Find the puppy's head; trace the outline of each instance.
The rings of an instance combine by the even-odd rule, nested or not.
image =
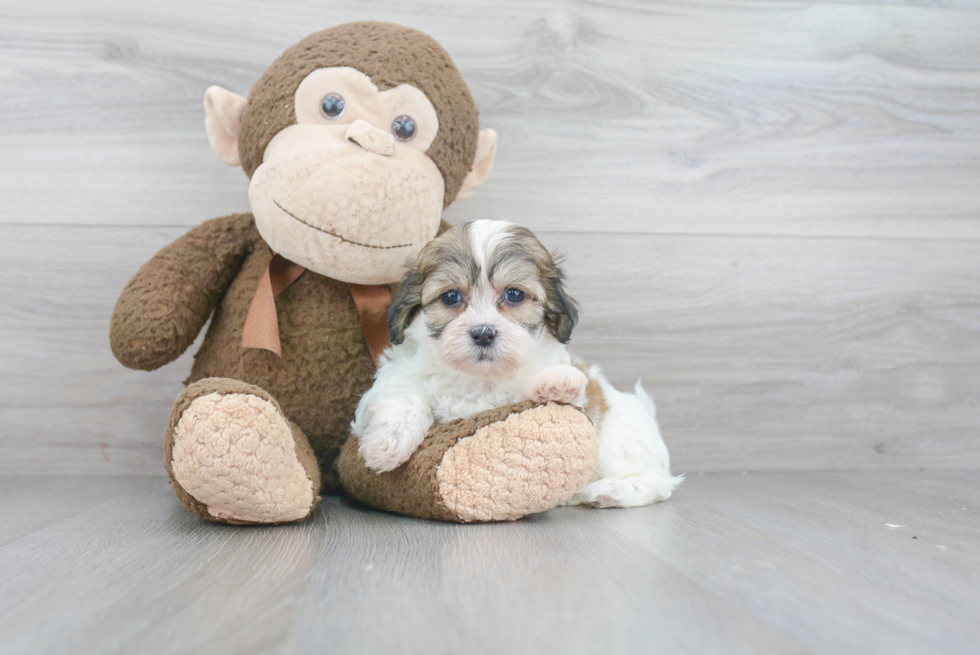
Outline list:
[[[563,275],[553,254],[549,253],[529,230],[503,221],[482,220],[455,227],[427,244],[402,280],[389,314],[392,343],[398,344],[404,341],[406,331],[416,318],[422,321],[429,337],[436,345],[445,364],[466,372],[489,376],[504,374],[523,364],[545,330],[561,343],[567,343],[578,316],[575,302],[565,294],[562,281]]]

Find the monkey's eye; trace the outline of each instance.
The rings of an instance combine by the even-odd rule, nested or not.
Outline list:
[[[416,123],[410,116],[402,115],[395,118],[391,126],[391,130],[395,137],[401,141],[409,141],[414,138],[416,131]]]
[[[345,100],[340,94],[334,93],[330,93],[321,100],[321,113],[328,119],[333,120],[338,118],[343,114],[345,107]]]
[[[515,288],[511,288],[506,290],[505,294],[505,298],[507,302],[514,304],[519,304],[524,301],[526,296],[525,292]]]
[[[461,294],[456,290],[451,290],[442,294],[440,298],[444,305],[451,307],[456,305],[460,303],[462,299]]]

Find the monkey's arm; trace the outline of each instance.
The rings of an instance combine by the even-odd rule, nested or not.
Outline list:
[[[236,214],[205,222],[162,249],[140,268],[123,290],[115,306],[110,327],[110,343],[113,354],[124,365],[132,369],[153,370],[175,359],[189,347],[219,302],[253,243],[255,230],[251,214]]]

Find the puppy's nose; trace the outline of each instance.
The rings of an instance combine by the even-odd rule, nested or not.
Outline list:
[[[348,140],[371,152],[388,157],[394,153],[394,137],[390,134],[379,129],[362,119],[356,119],[347,129],[345,135]]]
[[[496,331],[488,325],[482,325],[471,330],[470,335],[476,344],[481,347],[486,347],[491,345],[496,336]]]

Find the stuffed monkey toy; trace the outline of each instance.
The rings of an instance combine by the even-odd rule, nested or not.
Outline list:
[[[469,90],[449,55],[431,37],[410,28],[364,21],[317,32],[290,48],[258,79],[248,99],[214,86],[205,95],[206,127],[212,149],[226,165],[240,165],[249,177],[250,212],[206,221],[160,251],[140,269],[123,290],[112,316],[110,342],[115,357],[130,369],[154,370],[177,358],[212,319],[185,388],[174,404],[165,437],[166,468],[177,497],[190,512],[207,520],[239,525],[299,521],[311,515],[322,493],[343,490],[369,506],[419,517],[461,522],[511,520],[559,505],[587,482],[599,456],[594,427],[581,411],[566,405],[520,403],[434,427],[410,460],[394,471],[378,474],[364,467],[349,427],[359,398],[371,385],[377,357],[389,341],[385,317],[391,290],[409,261],[442,229],[441,212],[455,199],[467,198],[488,178],[496,151],[496,133],[478,128],[477,112]]]

